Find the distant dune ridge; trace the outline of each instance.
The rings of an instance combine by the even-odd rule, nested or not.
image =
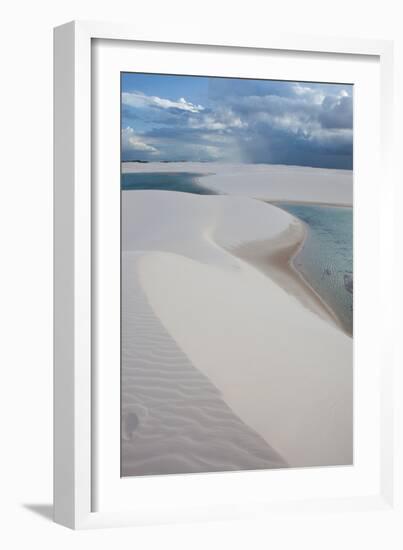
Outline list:
[[[263,200],[272,201],[321,203],[339,205],[352,206],[353,200],[353,172],[349,170],[341,170],[295,166],[258,164],[232,164],[201,162],[181,162],[163,163],[157,162],[141,164],[127,162],[122,164],[122,172],[189,172],[205,174],[198,183],[218,192],[251,197]]]
[[[226,193],[222,195],[195,195],[170,191],[124,191],[122,197],[122,475],[140,475],[346,464],[352,464],[352,340],[341,330],[327,308],[298,276],[290,265],[291,257],[305,237],[302,224],[288,213],[259,199],[271,200],[282,191],[282,200],[310,200],[314,194],[317,202],[348,204],[352,196],[351,172],[244,164],[237,173],[235,165],[216,165],[209,163],[136,164],[124,163],[123,170],[153,171],[171,170],[213,174],[200,178],[200,183]],[[264,186],[264,180],[271,172],[274,184]]]

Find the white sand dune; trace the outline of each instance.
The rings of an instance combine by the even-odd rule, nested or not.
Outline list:
[[[199,180],[200,184],[219,193],[252,197],[269,201],[281,201],[319,203],[338,205],[352,206],[353,200],[353,172],[349,170],[341,170],[279,165],[257,164],[235,164],[190,162],[166,163],[136,163],[124,162],[122,166],[122,173],[135,172],[189,172],[203,175]]]
[[[161,323],[150,306],[138,280],[138,268],[142,253],[124,252],[123,257],[123,285],[124,291],[123,314],[122,401],[122,475],[168,474],[247,469],[278,468],[286,466],[285,461],[256,433],[242,422],[227,405],[219,391],[203,373],[193,365]]]
[[[305,302],[310,289],[289,287],[290,281],[262,268],[261,257],[253,253],[258,242],[276,248],[282,243],[285,249],[303,235],[296,220],[284,211],[259,201],[239,196],[199,196],[182,193],[158,191],[123,192],[122,210],[123,266],[123,472],[127,475],[277,467],[346,464],[352,463],[352,341],[316,306]]]

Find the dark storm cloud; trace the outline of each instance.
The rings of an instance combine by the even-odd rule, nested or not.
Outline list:
[[[319,116],[319,120],[324,128],[345,128],[352,129],[353,125],[353,112],[352,97],[346,96],[336,99],[328,95],[323,102],[322,109]]]

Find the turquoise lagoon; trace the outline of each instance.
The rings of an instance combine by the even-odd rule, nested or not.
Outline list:
[[[294,264],[311,286],[332,309],[347,332],[352,334],[353,330],[353,209],[346,207],[336,207],[320,205],[288,203],[277,203],[277,205],[305,223],[307,230],[307,237],[302,247],[294,259]]]
[[[217,194],[213,191],[200,185],[197,179],[203,175],[194,173],[170,172],[162,172],[140,173],[123,173],[121,176],[121,186],[122,190],[154,190],[177,191],[204,195]]]

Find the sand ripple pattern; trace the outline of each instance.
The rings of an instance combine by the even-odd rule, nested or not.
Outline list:
[[[122,318],[122,476],[189,473],[276,468],[286,467],[286,462],[257,433],[240,420],[224,401],[220,393],[207,377],[194,367],[154,314],[138,282],[136,265],[142,254],[134,252],[124,252],[122,256],[122,283],[123,287]]]

